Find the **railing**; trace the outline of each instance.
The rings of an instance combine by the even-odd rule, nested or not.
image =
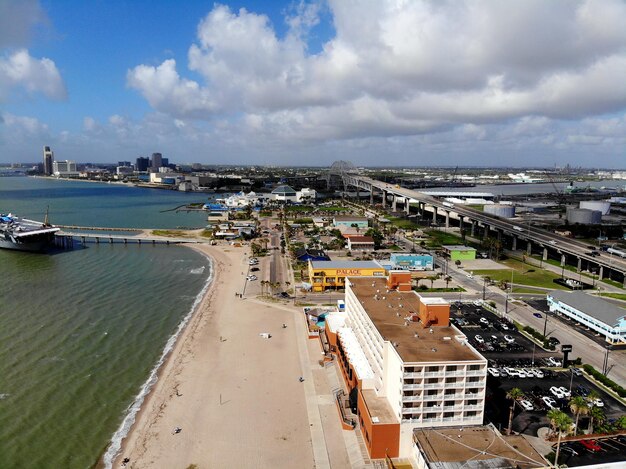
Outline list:
[[[424,377],[443,377],[445,374],[445,372],[441,371],[437,372],[426,372],[424,373]]]
[[[343,423],[349,426],[353,429],[356,427],[356,421],[353,419],[347,417],[343,403],[345,399],[345,393],[343,389],[339,389],[334,392],[336,401],[340,411]]]
[[[442,384],[444,383],[428,383],[423,385],[425,389],[438,389],[443,387]]]
[[[423,384],[406,384],[408,385],[403,385],[403,387],[402,389],[406,391],[415,390],[421,390],[425,387],[424,386]]]
[[[434,400],[440,400],[444,397],[443,396],[442,394],[437,394],[433,395],[425,395],[423,396],[423,400],[433,401]]]
[[[462,408],[465,410],[477,410],[482,409],[482,406],[478,405],[466,405]]]
[[[403,396],[402,401],[405,402],[412,402],[421,401],[422,399],[422,395],[419,395],[415,396]]]
[[[403,375],[405,379],[414,378],[421,378],[424,376],[423,373],[419,372],[414,372],[412,373],[404,373]]]
[[[445,377],[451,377],[464,376],[465,374],[465,372],[461,371],[449,371],[445,373]]]
[[[422,408],[421,406],[419,407],[403,407],[402,410],[402,414],[422,413]]]

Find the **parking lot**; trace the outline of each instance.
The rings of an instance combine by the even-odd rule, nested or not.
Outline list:
[[[507,427],[511,402],[505,395],[513,388],[520,388],[525,395],[514,408],[513,432],[537,436],[539,428],[551,426],[546,413],[552,408],[561,409],[575,419],[569,407],[569,400],[575,396],[588,397],[593,391],[598,397],[597,405],[602,407],[608,422],[626,414],[626,406],[589,381],[579,369],[560,369],[562,353],[546,351],[522,334],[506,319],[483,308],[479,300],[474,303],[453,303],[451,310],[452,322],[467,335],[471,344],[479,350],[488,361],[487,395],[485,409],[486,420],[503,430]],[[559,461],[569,465],[595,464],[602,462],[620,461],[625,459],[626,449],[620,443],[600,443],[602,450],[594,451],[579,443],[567,443],[573,449],[565,450]],[[588,429],[589,418],[581,415],[578,428]]]
[[[597,464],[601,461],[603,463],[622,462],[626,460],[626,436],[623,435],[593,440],[562,443],[560,449],[559,463],[572,467]]]
[[[553,357],[560,360],[562,355],[556,352],[545,351],[519,332],[514,325],[505,317],[501,317],[483,308],[480,301],[473,303],[465,303],[455,302],[451,308],[451,321],[466,334],[470,343],[488,359],[494,362],[496,367],[515,366],[530,366],[534,363],[537,367],[547,365],[543,360]]]

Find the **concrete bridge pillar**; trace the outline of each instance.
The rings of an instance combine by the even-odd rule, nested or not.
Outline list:
[[[582,263],[582,258],[580,257],[578,257],[577,269],[579,273],[581,271]]]
[[[498,229],[497,232],[497,240],[500,241],[501,241],[502,237],[502,230]]]
[[[386,208],[387,204],[387,193],[384,189],[382,192],[382,207],[385,208]]]
[[[603,273],[604,267],[600,265],[599,268],[599,280],[601,280],[605,277],[603,277]]]
[[[471,237],[475,237],[476,232],[477,222],[472,220],[471,223],[471,228],[470,235]]]
[[[410,215],[410,199],[407,197],[405,197],[405,212],[407,216]]]
[[[374,196],[373,187],[371,187],[370,190],[370,205],[373,206],[374,204]]]
[[[547,248],[544,247],[543,250],[542,258],[545,262],[548,258],[548,252]]]
[[[515,251],[517,250],[517,236],[514,235],[512,239],[512,250]]]
[[[527,255],[531,255],[532,253],[532,243],[529,239],[527,242]]]
[[[566,262],[566,256],[565,254],[561,254],[561,261],[560,265],[563,266],[565,266]]]
[[[433,214],[432,221],[433,223],[437,223],[437,207],[433,206]]]
[[[398,198],[396,195],[392,194],[392,211],[395,212],[397,211],[397,202]]]
[[[483,236],[482,237],[483,239],[488,237],[489,236],[490,226],[488,224],[484,224]]]
[[[449,228],[450,220],[450,211],[447,211],[446,209],[445,216],[445,228],[447,229]]]
[[[464,218],[462,215],[459,215],[459,225],[460,231],[462,234],[463,230],[463,226]]]

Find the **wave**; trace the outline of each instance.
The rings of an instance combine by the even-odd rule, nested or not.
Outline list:
[[[202,274],[204,272],[205,268],[206,267],[202,266],[201,267],[193,269],[190,270],[190,274]]]
[[[113,435],[110,443],[103,457],[103,464],[106,469],[112,469],[113,462],[120,450],[123,439],[127,436],[146,397],[158,380],[158,372],[176,343],[179,336],[195,312],[213,280],[214,268],[212,257],[206,256],[209,263],[210,273],[203,287],[196,297],[189,312],[185,316],[179,324],[176,330],[168,340],[158,361],[152,369],[148,378],[141,388],[131,405],[127,409],[126,414],[119,428]]]

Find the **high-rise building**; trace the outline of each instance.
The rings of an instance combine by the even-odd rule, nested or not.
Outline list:
[[[53,152],[49,146],[44,146],[43,151],[43,171],[45,175],[52,175],[53,171],[54,156]]]
[[[163,166],[162,155],[161,153],[153,153],[152,155],[151,164],[151,168],[155,170]]]
[[[441,298],[421,297],[411,290],[411,272],[391,271],[388,278],[374,277],[350,277],[345,280],[345,313],[331,313],[327,315],[325,333],[331,351],[337,357],[344,380],[349,390],[350,400],[355,402],[360,425],[371,458],[398,457],[409,457],[413,447],[412,431],[417,428],[481,425],[483,420],[487,369],[487,360],[471,346],[465,334],[449,324],[449,303]]]
[[[147,171],[148,168],[150,164],[150,162],[149,158],[145,157],[137,157],[135,167],[136,171],[143,172]]]
[[[131,164],[129,161],[118,161],[118,166],[124,167],[128,167],[132,165]]]

